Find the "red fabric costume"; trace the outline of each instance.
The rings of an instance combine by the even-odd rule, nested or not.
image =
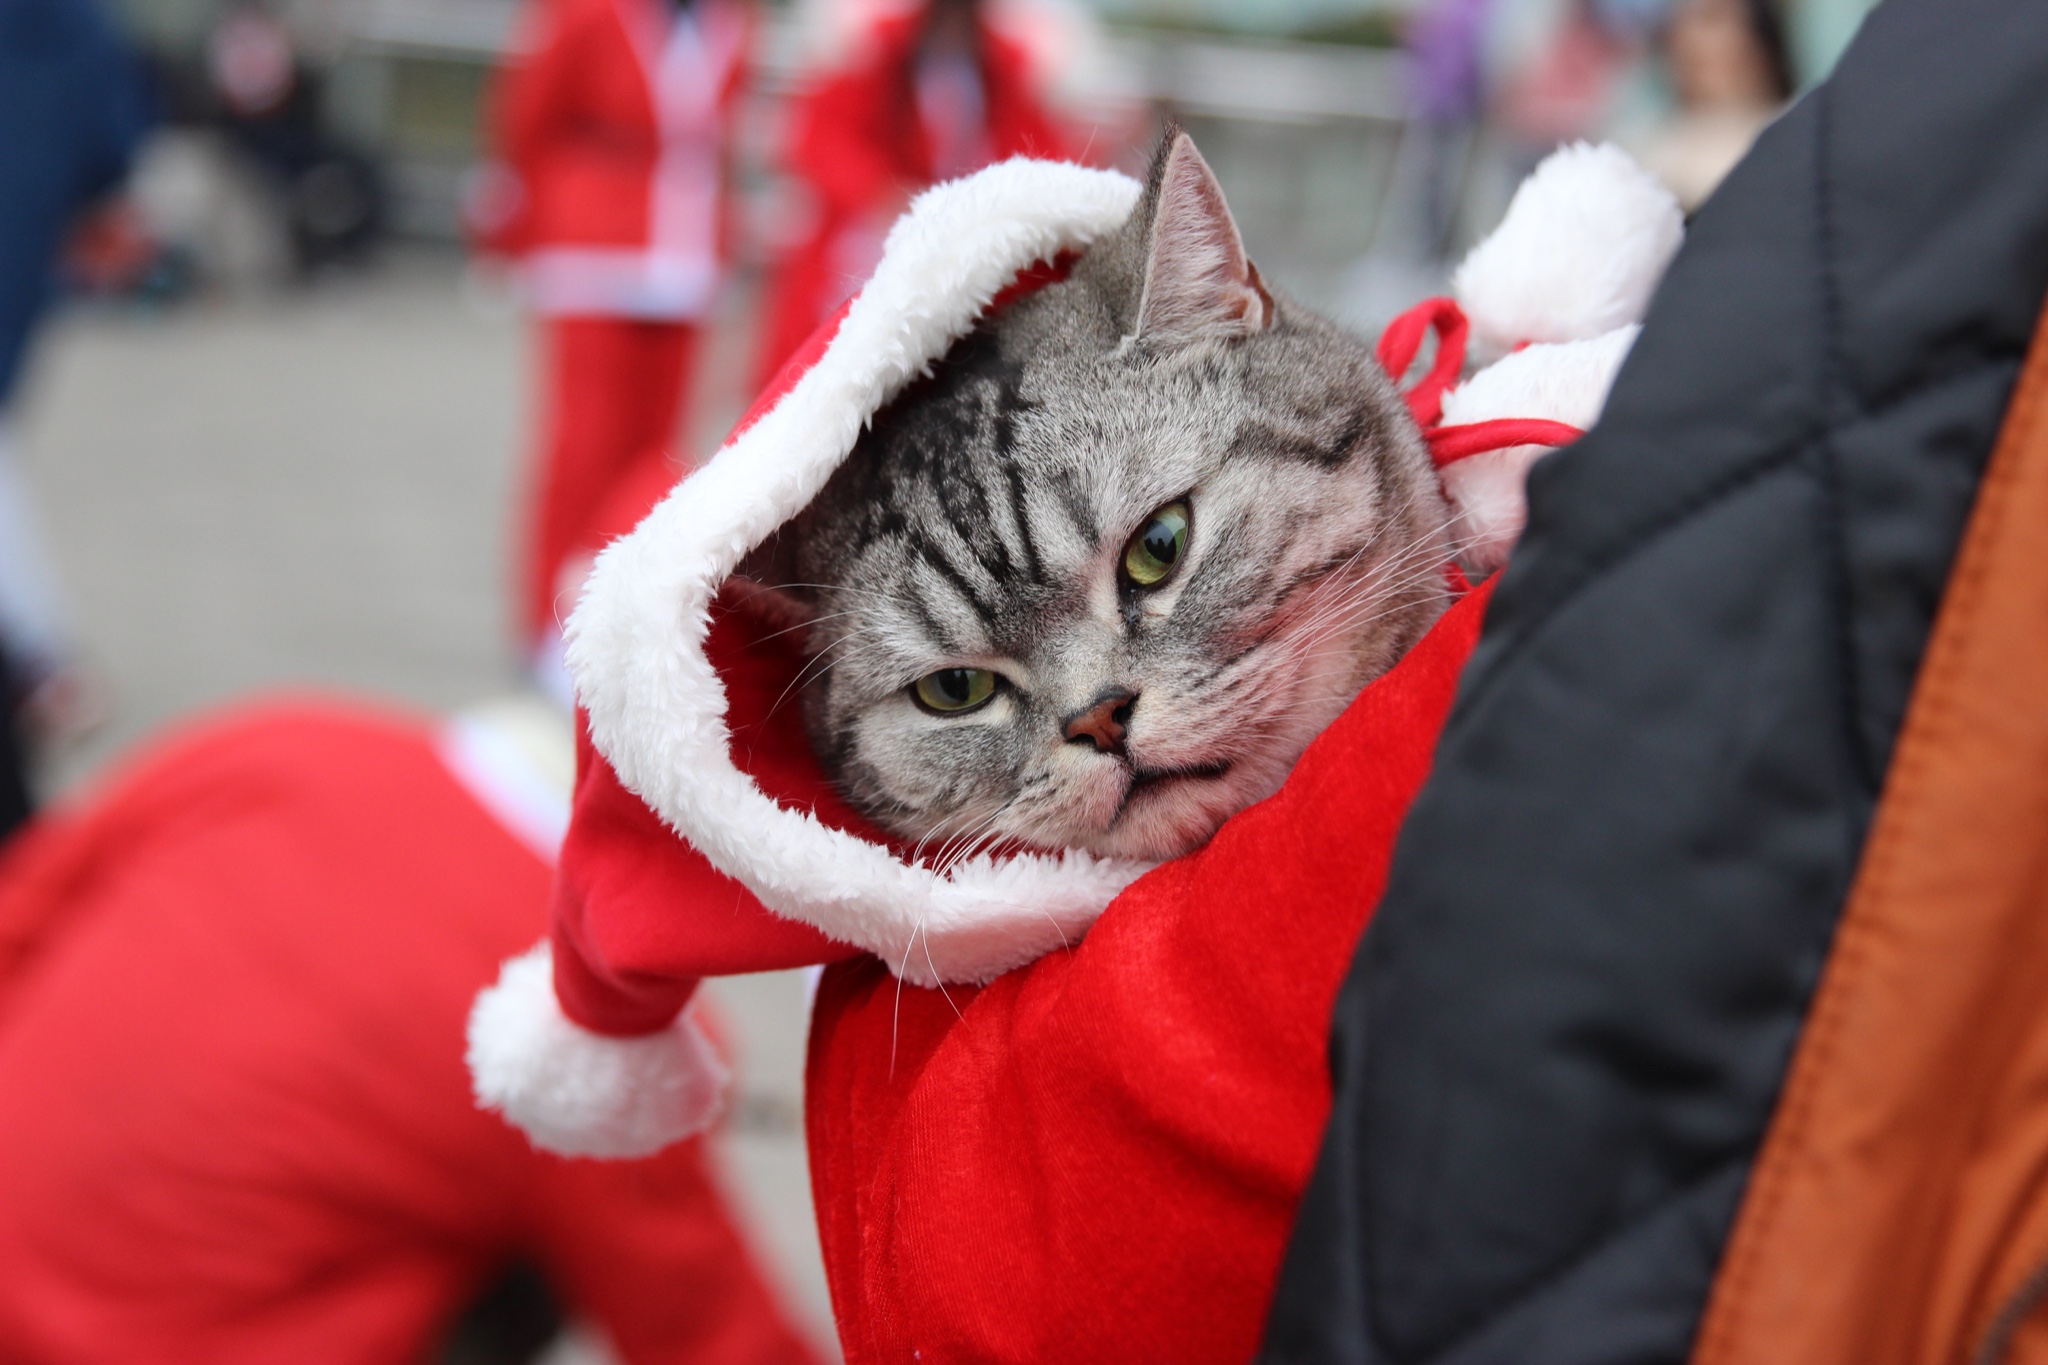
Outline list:
[[[522,586],[524,626],[536,634],[555,621],[556,576],[607,488],[631,460],[670,443],[683,405],[685,378],[695,350],[696,323],[713,300],[725,247],[724,183],[730,116],[744,76],[751,21],[733,0],[701,0],[681,10],[664,0],[538,0],[498,88],[494,117],[498,157],[472,210],[481,247],[516,258],[531,303],[546,320],[548,407]]]
[[[1478,633],[1489,590],[1470,592],[1311,744],[1278,794],[1233,816],[1202,850],[1153,868],[1028,849],[933,868],[849,812],[813,758],[791,696],[807,665],[793,634],[737,574],[746,554],[818,496],[872,414],[1008,296],[1043,282],[1132,213],[1137,187],[1119,176],[1072,166],[1011,161],[918,200],[861,295],[799,351],[723,449],[600,558],[576,613],[574,666],[586,724],[549,945],[511,962],[471,1015],[472,1066],[482,1098],[560,1150],[618,1154],[649,1150],[704,1121],[714,1086],[683,1008],[702,975],[830,962],[814,1015],[806,1106],[814,1190],[842,1341],[852,1361],[1245,1360],[1256,1345],[1275,1271],[1329,1103],[1325,1045],[1330,1010]],[[1390,326],[1378,354],[1390,375],[1406,377],[1433,330],[1438,350],[1406,395],[1441,470],[1491,458],[1494,478],[1445,501],[1512,542],[1526,461],[1592,420],[1633,333],[1626,315],[1519,350],[1460,384],[1467,313],[1437,300]],[[1519,260],[1554,261],[1563,210],[1642,173],[1575,153],[1490,241]],[[1221,203],[1191,145],[1177,138],[1158,162],[1160,204]],[[1257,282],[1231,231],[1205,278]],[[1609,220],[1627,231],[1678,217],[1665,195]],[[1568,305],[1608,297],[1553,288]]]
[[[1324,1042],[1336,990],[1383,883],[1397,828],[1424,776],[1489,591],[1471,593],[1312,745],[1280,794],[1235,816],[1204,850],[1152,871],[1114,902],[1080,944],[980,988],[921,989],[898,983],[883,963],[767,910],[673,836],[586,745],[557,898],[555,978],[565,1010],[587,1026],[624,1034],[660,1026],[680,1007],[679,978],[832,960],[814,1014],[806,1102],[814,1196],[841,1339],[849,1362],[1244,1361],[1251,1355],[1330,1101]],[[831,792],[794,717],[774,706],[803,659],[786,641],[729,616],[711,637],[731,698],[735,757],[772,796],[814,809],[835,828],[864,828]]]
[[[1331,1103],[1325,1044],[1336,992],[1383,884],[1398,827],[1421,783],[1484,611],[1485,588],[1467,597],[1390,673],[1372,685],[1306,753],[1280,794],[1235,816],[1203,850],[1154,870],[1113,903],[1080,944],[978,989],[904,990],[873,957],[829,970],[814,1014],[807,1098],[813,1181],[833,1296],[848,1361],[1012,1362],[1152,1360],[1239,1365],[1255,1352],[1281,1255]]]
[[[919,100],[917,61],[923,13],[921,9],[887,14],[858,34],[845,61],[821,75],[795,103],[787,164],[812,193],[815,218],[810,230],[780,261],[770,293],[757,378],[764,383],[859,284],[880,253],[880,241],[906,196],[934,183],[1016,155],[1065,160],[1083,154],[1041,94],[1044,77],[1030,53],[976,10],[981,44],[979,125],[965,129],[936,127],[939,109]],[[935,149],[938,138],[959,145]]]
[[[812,1358],[783,1322],[724,1213],[694,1141],[646,1162],[603,1164],[551,1158],[473,1105],[462,1063],[461,1020],[477,987],[543,926],[550,868],[450,774],[432,732],[406,719],[325,702],[246,710],[165,742],[81,807],[51,814],[10,844],[0,868],[0,1359],[27,1365],[159,1361],[375,1363],[417,1359],[486,1278],[514,1256],[534,1259],[572,1308],[601,1323],[627,1361],[798,1365]]]

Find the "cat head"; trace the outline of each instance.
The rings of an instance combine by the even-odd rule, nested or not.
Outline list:
[[[814,657],[805,688],[805,718],[817,753],[856,809],[939,860],[1001,844],[1080,848],[1111,856],[1162,860],[1201,845],[1228,816],[1275,791],[1309,742],[1425,631],[1445,606],[1446,507],[1417,429],[1366,345],[1267,287],[1248,258],[1218,184],[1185,132],[1169,130],[1132,217],[1059,281],[989,317],[881,412],[821,494],[754,557],[747,572],[801,622]]]

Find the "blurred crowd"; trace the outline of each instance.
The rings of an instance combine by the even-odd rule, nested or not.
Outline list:
[[[1095,17],[1055,0],[825,0],[788,14],[735,0],[526,0],[484,98],[461,223],[475,251],[512,285],[539,336],[516,581],[519,658],[556,709],[551,720],[494,710],[431,732],[357,714],[265,715],[181,739],[76,810],[32,826],[0,862],[0,1114],[0,1308],[0,1358],[119,1359],[123,1342],[185,1340],[210,1358],[293,1358],[294,1333],[354,1331],[419,1352],[504,1266],[535,1267],[633,1359],[805,1359],[742,1257],[693,1152],[619,1178],[666,1200],[640,1206],[585,1174],[529,1168],[478,1115],[363,1087],[365,1058],[408,1050],[409,1030],[445,1025],[498,960],[540,934],[570,745],[560,625],[592,556],[689,466],[693,376],[737,271],[753,302],[743,369],[758,389],[845,303],[877,259],[888,228],[921,188],[1018,154],[1132,167],[1163,113]],[[36,756],[90,728],[110,704],[69,621],[11,434],[36,325],[65,296],[162,309],[234,289],[322,288],[374,263],[401,194],[389,157],[338,121],[300,9],[251,2],[220,6],[198,45],[174,54],[137,44],[100,0],[0,0],[0,680],[0,835],[30,818]],[[1695,209],[1785,103],[1823,74],[1862,14],[1863,0],[1425,0],[1387,16],[1407,77],[1386,224],[1363,249],[1397,257],[1425,276],[1467,245],[1483,183],[1510,183],[1560,141],[1615,138]],[[55,1064],[24,1041],[152,999],[131,946],[155,936],[190,975],[180,994],[234,1000],[255,971],[298,972],[337,1029],[315,1027],[273,998],[246,1007],[277,1026],[180,1039],[213,1067],[149,1064],[150,1106],[23,1109]],[[311,1149],[347,1127],[349,1104],[432,1132],[314,1170],[275,1166],[260,1143],[191,1159],[227,1115],[261,1123],[257,1092],[283,1075],[305,1077],[298,1122]],[[448,1017],[396,1008],[373,959],[334,963],[286,931],[311,904],[343,916],[342,890],[382,901],[419,980],[398,1004],[439,999]],[[221,1188],[260,1183],[267,1241],[217,1248]],[[659,1264],[717,1286],[720,1313],[686,1314],[624,1267]],[[470,1196],[426,1207],[399,1167],[424,1145]],[[138,1085],[138,1059],[67,1035],[61,1063]],[[346,1269],[400,1245],[435,1268],[405,1290]],[[180,914],[202,902],[234,903],[221,943],[179,938]],[[136,1263],[103,1244],[183,1239],[221,1253]],[[249,823],[234,794],[287,781],[296,793]],[[369,864],[414,869],[420,892],[346,881]],[[773,81],[762,75],[769,31],[796,35],[797,58]],[[437,893],[463,881],[511,889],[454,913]],[[84,1193],[110,1167],[138,1194],[112,1203]],[[452,1057],[410,1079],[462,1092]],[[361,804],[395,817],[354,828],[334,813]],[[55,1230],[81,1206],[98,1209],[91,1229]],[[578,1190],[574,1204],[535,1195],[552,1180]],[[383,1240],[363,1230],[364,1201],[377,1201]],[[500,1321],[476,1340],[520,1339]]]

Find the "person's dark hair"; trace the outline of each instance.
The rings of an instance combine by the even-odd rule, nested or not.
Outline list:
[[[1789,101],[1797,89],[1797,81],[1792,65],[1785,29],[1784,18],[1777,0],[1743,0],[1752,36],[1765,62],[1777,101]]]

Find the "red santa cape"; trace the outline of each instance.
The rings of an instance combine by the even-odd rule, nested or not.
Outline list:
[[[1130,180],[1072,166],[1013,161],[926,194],[896,228],[876,274],[835,323],[799,355],[726,447],[602,557],[571,624],[571,662],[588,721],[576,804],[558,883],[552,945],[513,963],[472,1015],[471,1063],[479,1095],[548,1146],[597,1154],[639,1152],[707,1121],[721,1084],[683,1010],[699,975],[832,961],[814,1021],[808,1106],[815,1189],[832,1287],[850,1359],[1242,1359],[1249,1351],[1328,1101],[1322,1054],[1328,1011],[1479,626],[1485,594],[1471,594],[1311,747],[1280,794],[1235,816],[1202,851],[1154,869],[1069,853],[983,858],[941,873],[906,858],[837,801],[783,699],[803,660],[720,587],[745,555],[817,493],[875,412],[1011,290],[1118,226],[1138,196]],[[1492,458],[1497,475],[1451,493],[1479,551],[1513,538],[1525,459],[1590,422],[1678,232],[1675,206],[1617,153],[1579,148],[1522,198],[1467,273],[1483,281],[1495,257],[1580,270],[1581,288],[1558,290],[1535,327],[1500,335],[1512,291],[1470,291],[1466,310],[1434,305],[1385,341],[1391,370],[1405,370],[1432,324],[1444,339],[1437,362],[1410,395],[1442,460]],[[1542,338],[1454,389],[1466,317],[1497,348]]]

